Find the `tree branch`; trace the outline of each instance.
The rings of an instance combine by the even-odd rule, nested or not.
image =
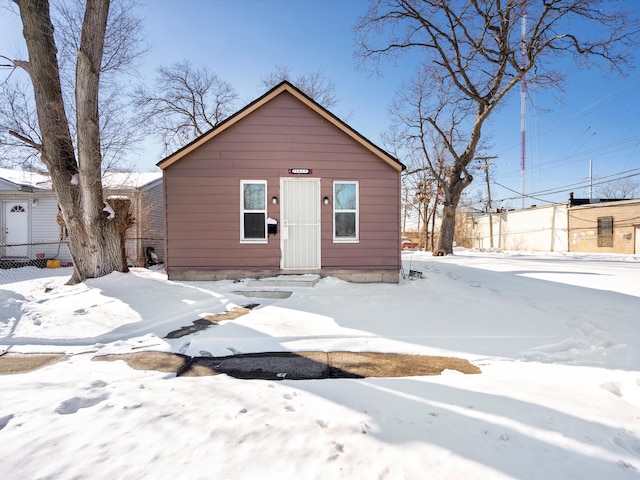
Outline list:
[[[12,136],[25,143],[36,150],[40,153],[42,154],[43,153],[43,149],[42,145],[25,136],[24,136],[17,132],[9,129],[8,133]]]

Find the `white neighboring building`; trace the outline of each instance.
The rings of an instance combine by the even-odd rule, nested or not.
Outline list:
[[[36,173],[0,168],[0,265],[5,267],[14,264],[32,264],[43,267],[48,259],[60,260],[64,266],[73,260],[67,247],[67,232],[57,223],[58,204],[48,176]],[[149,173],[115,173],[105,174],[103,181],[106,197],[113,195],[126,196],[131,199],[133,212],[136,222],[127,232],[127,240],[126,249],[129,265],[144,265],[145,249],[151,246],[162,260],[164,247],[164,214],[162,196],[162,172]]]
[[[490,239],[489,214],[474,218],[474,247],[487,249],[492,247],[504,250],[523,251],[558,252],[568,252],[568,213],[567,204],[563,203],[539,207],[533,207],[521,210],[501,211],[491,214],[493,233],[493,246]]]

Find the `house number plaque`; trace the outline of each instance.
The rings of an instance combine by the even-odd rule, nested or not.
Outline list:
[[[288,170],[289,175],[290,174],[301,175],[308,175],[312,173],[312,170],[307,168],[293,168]]]

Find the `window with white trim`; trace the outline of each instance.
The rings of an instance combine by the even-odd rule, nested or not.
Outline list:
[[[359,237],[359,194],[358,181],[336,181],[333,185],[333,203],[334,209],[333,216],[334,222],[333,237],[335,242],[357,242]]]
[[[267,204],[266,200],[267,182],[262,180],[241,180],[241,242],[250,243],[265,243],[267,240],[267,229],[266,225],[267,213]]]

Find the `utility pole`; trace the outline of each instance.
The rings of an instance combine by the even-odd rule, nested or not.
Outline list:
[[[589,163],[589,199],[591,203],[591,201],[593,197],[593,178],[592,165],[592,161],[590,158]]]
[[[522,204],[522,209],[524,209],[525,195],[525,179],[526,145],[526,108],[527,86],[526,72],[521,79],[521,163],[521,182]],[[527,28],[527,24],[526,20],[527,16],[527,1],[525,0],[522,4],[521,31],[522,38],[521,41],[521,66],[523,71],[527,64],[527,40],[526,36]]]
[[[490,189],[490,183],[489,168],[494,165],[490,163],[489,164],[489,160],[498,158],[496,156],[490,156],[486,157],[477,157],[476,160],[483,161],[484,165],[479,166],[480,170],[484,170],[487,188],[488,198],[487,206],[489,217],[489,226],[490,244],[490,248],[494,248],[493,233],[492,210],[491,196]]]

